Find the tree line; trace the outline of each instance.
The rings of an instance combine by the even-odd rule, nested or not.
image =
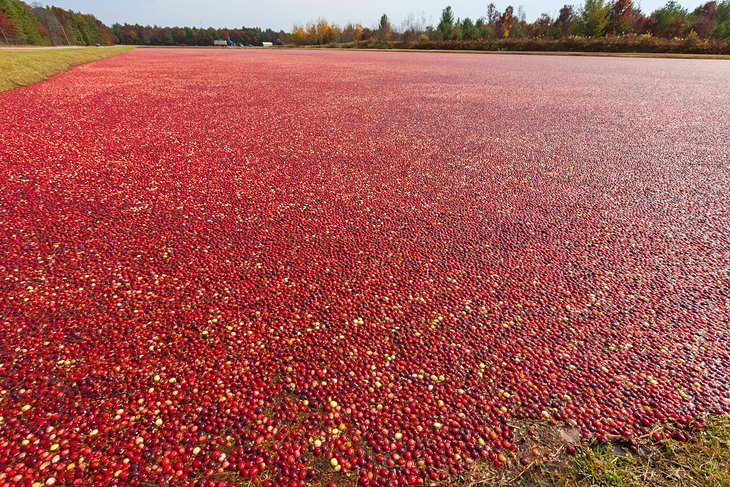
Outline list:
[[[118,43],[118,39],[111,32],[109,28],[92,15],[80,13],[56,7],[46,6],[36,3],[29,5],[20,0],[0,0],[0,44],[59,45],[110,45]]]
[[[257,27],[249,28],[245,27],[228,29],[224,28],[168,27],[146,26],[135,24],[113,24],[110,31],[118,38],[120,43],[131,45],[194,46],[211,46],[215,40],[229,40],[236,45],[259,45],[263,42],[281,43],[288,35],[284,32],[276,32],[271,29],[264,30]]]
[[[120,24],[116,23],[109,27],[91,15],[34,3],[30,5],[20,0],[0,0],[0,44],[21,45],[108,45],[117,44],[140,45],[175,45],[208,46],[218,39],[229,40],[237,45],[259,45],[263,42],[280,43],[288,38],[288,33],[255,27],[251,28],[246,27],[230,29],[183,27],[167,27]]]
[[[560,39],[569,37],[596,38],[611,36],[651,36],[664,39],[726,39],[730,37],[730,0],[707,2],[691,11],[672,1],[648,14],[641,11],[632,0],[587,0],[579,7],[564,5],[555,17],[545,13],[532,22],[527,22],[524,10],[521,6],[516,11],[511,5],[500,11],[492,2],[485,9],[485,15],[477,19],[457,18],[450,5],[443,9],[438,25],[429,25],[422,16],[411,15],[398,26],[394,26],[384,13],[378,25],[371,29],[358,24],[348,24],[343,27],[330,23],[323,19],[293,26],[289,41],[294,44],[305,45],[321,45],[331,43],[345,43],[362,41],[399,42],[449,42],[490,40],[511,39]]]
[[[212,45],[216,39],[228,40],[237,45],[260,45],[263,41],[278,44],[313,45],[343,44],[365,47],[412,47],[458,49],[555,50],[590,50],[678,52],[730,52],[730,0],[709,1],[690,11],[673,0],[650,13],[645,13],[631,0],[585,0],[581,6],[564,5],[555,16],[543,14],[532,22],[528,22],[523,8],[508,6],[502,11],[493,3],[486,5],[483,16],[473,20],[468,17],[458,18],[450,6],[444,8],[435,26],[422,15],[411,14],[396,27],[384,13],[376,25],[371,27],[351,23],[341,27],[322,18],[303,24],[295,24],[290,32],[266,30],[257,27],[228,29],[185,27],[169,27],[117,24],[108,27],[93,16],[36,3],[29,5],[20,0],[0,0],[0,44],[69,45],[120,44],[141,45],[184,45],[199,46]]]

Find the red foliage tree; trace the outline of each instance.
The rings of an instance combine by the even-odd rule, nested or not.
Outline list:
[[[714,22],[718,9],[718,5],[716,1],[710,1],[696,8],[691,15],[692,22],[691,27],[700,37],[706,38],[711,36],[715,26]]]
[[[608,30],[611,34],[621,35],[634,32],[636,21],[636,13],[632,0],[616,0],[616,2],[612,4],[610,12],[610,20]]]
[[[575,13],[574,8],[570,5],[564,5],[564,7],[560,9],[558,18],[556,19],[555,24],[556,36],[563,37],[569,35],[572,26],[575,20]]]
[[[16,31],[15,27],[8,17],[0,10],[0,36],[5,44],[10,44],[12,39],[14,39],[16,35]]]
[[[514,10],[512,6],[508,6],[505,10],[500,19],[498,25],[498,35],[503,38],[509,37],[511,30],[517,21],[517,19],[514,15]]]

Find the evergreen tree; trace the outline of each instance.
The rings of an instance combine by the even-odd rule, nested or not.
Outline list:
[[[715,16],[715,27],[713,31],[713,36],[719,38],[730,38],[730,0],[724,0],[718,4]]]
[[[610,6],[603,0],[586,0],[583,8],[581,12],[582,29],[584,35],[592,37],[600,37],[605,31],[608,24]]]
[[[439,32],[441,33],[442,39],[446,40],[450,40],[453,38],[454,22],[454,17],[453,12],[451,6],[447,6],[447,7],[443,9],[440,21],[438,27]]]

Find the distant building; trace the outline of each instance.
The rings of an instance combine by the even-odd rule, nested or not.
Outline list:
[[[265,47],[273,47],[273,43],[271,42],[262,42],[262,46]]]
[[[214,40],[214,45],[217,46],[228,46],[229,41],[225,40]]]

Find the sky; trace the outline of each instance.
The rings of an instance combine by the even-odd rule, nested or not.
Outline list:
[[[166,26],[227,27],[258,27],[289,31],[295,23],[302,23],[322,17],[341,26],[348,22],[359,23],[367,27],[376,27],[382,13],[387,14],[395,28],[411,13],[433,25],[437,24],[442,10],[447,5],[451,5],[456,17],[477,19],[484,16],[489,0],[402,0],[395,2],[384,0],[371,0],[352,2],[337,0],[277,0],[266,2],[254,0],[47,0],[42,2],[73,10],[92,14],[108,25],[118,22],[123,23]],[[582,0],[514,0],[512,4],[516,11],[518,6],[523,6],[528,21],[532,21],[544,12],[555,16],[564,3],[582,4]],[[635,0],[645,12],[650,12],[665,4],[667,0]],[[678,2],[691,10],[707,0],[683,0]],[[494,0],[495,5],[501,10],[511,3],[505,0]]]

